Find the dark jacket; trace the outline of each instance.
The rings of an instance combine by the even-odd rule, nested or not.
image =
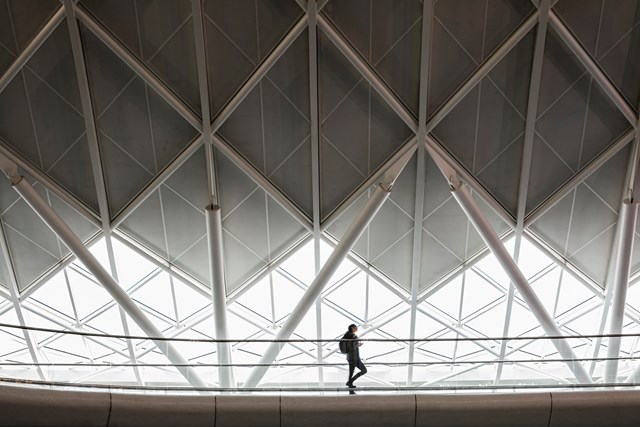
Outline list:
[[[357,361],[360,359],[359,352],[359,347],[360,345],[358,341],[351,341],[347,343],[347,360],[353,361]],[[358,336],[350,331],[348,331],[344,334],[343,339],[350,339],[357,340]]]

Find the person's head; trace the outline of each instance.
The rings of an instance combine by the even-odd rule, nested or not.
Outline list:
[[[358,330],[357,326],[355,324],[351,324],[350,326],[349,324],[348,330],[353,333],[356,333]]]

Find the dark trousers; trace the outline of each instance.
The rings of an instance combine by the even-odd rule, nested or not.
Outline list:
[[[365,375],[367,373],[367,369],[359,357],[358,359],[354,360],[348,360],[349,366],[349,376],[348,383],[352,384],[355,380],[361,376]],[[356,367],[360,370],[354,377],[354,371]]]

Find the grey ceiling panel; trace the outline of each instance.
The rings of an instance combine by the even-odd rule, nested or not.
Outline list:
[[[160,188],[161,205],[166,233],[168,251],[170,260],[177,259],[187,250],[206,234],[206,229],[204,209],[199,210],[190,204],[178,194],[168,187],[164,186]]]
[[[481,170],[478,173],[478,177],[481,183],[485,185],[490,191],[507,209],[515,218],[517,211],[518,196],[524,140],[521,136],[515,140],[510,144],[494,159]]]
[[[180,268],[191,275],[204,284],[210,284],[209,259],[207,241],[206,237],[198,241],[188,249],[178,258],[173,261]]]
[[[637,25],[640,21],[640,5],[635,1],[625,1],[605,2],[601,0],[594,0],[586,2],[574,0],[563,0],[555,8],[563,20],[579,41],[596,60],[615,85],[619,87],[633,108],[637,109],[640,98],[640,83],[636,77],[640,69],[640,29]]]
[[[9,9],[9,5],[7,2],[3,2],[0,6],[0,72],[3,72],[11,63],[17,55],[16,41],[12,29],[12,24]]]
[[[428,111],[429,115],[434,114],[437,110],[446,100],[466,79],[476,69],[476,64],[452,37],[437,19],[433,26],[431,63],[432,63],[429,76],[428,101]],[[440,2],[440,4],[447,4],[447,2]]]
[[[570,168],[550,146],[536,135],[534,140],[531,164],[531,171],[528,185],[527,200],[527,212],[529,212],[552,194],[555,190],[572,176],[573,172]]]
[[[456,267],[460,264],[460,259],[449,251],[441,242],[437,240],[431,235],[423,230],[422,243],[422,254],[420,280],[420,291],[425,290],[439,278]]]
[[[40,165],[38,152],[38,148],[31,116],[29,103],[26,94],[23,73],[19,73],[4,90],[0,95],[0,126],[0,135],[3,144],[11,146],[36,165]]]
[[[613,211],[618,212],[621,203],[624,196],[624,187],[625,177],[628,166],[631,149],[629,145],[618,153],[604,165],[590,175],[585,182]]]
[[[223,227],[256,255],[266,261],[269,255],[269,246],[267,230],[266,194],[262,191],[256,191],[243,201],[243,203],[231,214],[227,216],[223,222]],[[247,224],[253,225],[247,228]]]
[[[119,228],[144,245],[158,254],[168,259],[163,221],[163,217],[160,200],[159,190],[156,190],[122,222]]]
[[[5,226],[5,233],[9,247],[13,266],[20,291],[26,289],[26,287],[43,274],[53,265],[58,261],[57,257],[44,250],[39,246],[19,233],[9,226]]]
[[[113,213],[117,212],[125,206],[153,177],[152,173],[146,169],[139,163],[130,154],[125,151],[112,139],[100,131],[98,138],[100,145],[103,165],[105,172],[105,181],[110,210]]]
[[[165,184],[178,194],[193,206],[203,210],[210,203],[209,190],[208,192],[206,162],[204,154],[204,148],[200,147],[185,163],[168,178]]]
[[[369,234],[369,245],[368,254],[361,254],[364,258],[368,255],[368,259],[375,260],[385,256],[386,251],[402,238],[409,235],[413,238],[413,233],[409,233],[413,230],[413,219],[411,218],[394,204],[387,201],[380,209],[371,222]],[[411,250],[407,256],[411,257]]]
[[[15,232],[21,234],[22,237],[31,241],[53,257],[60,255],[60,249],[56,236],[29,205],[24,200],[20,200],[15,204],[3,215],[2,220],[5,226],[9,227]]]
[[[64,21],[56,29],[37,52],[33,56],[29,61],[27,68],[39,79],[45,82],[77,111],[81,111],[82,107],[77,83],[74,77],[76,76],[73,55],[70,46],[70,42],[68,32],[68,27]]]
[[[271,68],[267,74],[267,78],[297,109],[305,118],[309,119],[310,113],[309,88],[309,54],[308,35],[306,32],[299,36],[281,57]]]
[[[462,99],[452,111],[446,116],[432,132],[443,144],[463,165],[467,165],[470,170],[473,166],[476,143],[478,108],[478,100],[480,93],[479,84],[466,97]]]
[[[478,66],[485,59],[516,29],[533,10],[532,4],[516,0],[494,1],[474,1],[454,0],[452,1],[441,1],[435,4],[435,19],[432,46],[432,61],[429,91],[429,113],[432,114]]]
[[[528,96],[534,36],[535,32],[530,32],[496,67],[490,75],[481,81],[477,88],[470,92],[434,130],[434,134],[448,150],[452,152],[468,170],[472,171],[489,190],[515,217],[525,123],[526,105]]]
[[[357,72],[327,39],[321,36],[319,47],[319,79],[321,126],[320,158],[321,164],[321,214],[324,219],[347,196],[388,158],[407,141],[412,134],[410,130],[367,83],[359,80]],[[340,176],[323,173],[328,167],[335,171],[341,170]]]
[[[135,73],[125,64],[117,58],[109,48],[100,41],[88,30],[82,25],[80,26],[85,55],[85,59],[95,117],[98,121],[120,92],[133,82],[136,77]]]
[[[230,292],[254,274],[269,261],[277,258],[308,232],[276,202],[254,183],[249,177],[216,149],[215,153],[216,161],[215,166],[219,191],[219,198],[223,219],[226,273],[227,277],[227,290]],[[202,181],[201,185],[206,186],[206,181]]]
[[[450,198],[436,210],[432,212],[423,220],[423,229],[430,234],[432,238],[436,239],[459,259],[460,261],[465,259],[467,252],[467,235],[471,230],[466,216],[454,199]]]
[[[566,253],[571,255],[579,250],[592,239],[617,222],[617,217],[616,212],[612,211],[610,207],[603,203],[592,190],[584,185],[580,185],[576,190],[576,192],[571,220],[571,228],[570,235],[566,249]],[[606,257],[607,252],[602,252],[602,255]]]
[[[84,122],[81,113],[70,105],[47,85],[29,72],[25,72],[28,96],[33,116],[35,131],[37,138],[42,167],[47,170],[84,134]]]
[[[281,254],[288,249],[297,241],[307,234],[306,229],[292,218],[273,198],[267,197],[267,204],[269,239],[269,245],[271,252],[270,257],[273,258]]]
[[[610,227],[597,236],[595,239],[575,253],[570,257],[570,261],[592,278],[604,288],[607,276],[608,269],[614,242],[616,227]]]
[[[63,243],[58,240],[54,234],[29,205],[21,199],[13,203],[3,212],[2,217],[3,226],[5,230],[10,253],[20,290],[28,288],[32,282],[53,267],[69,254],[69,251]],[[33,184],[36,189],[45,200],[49,200],[52,207],[79,238],[85,241],[98,233],[98,229],[56,196],[47,191],[40,184]],[[26,177],[29,181],[34,182],[32,178]]]
[[[345,199],[357,185],[365,179],[364,175],[353,166],[345,156],[341,153],[328,141],[323,137],[320,146],[320,157],[321,161],[320,165],[321,193],[321,216],[323,219]]]
[[[219,134],[235,148],[261,172],[283,191],[288,197],[312,217],[310,164],[311,160],[308,140],[310,132],[310,124],[305,112],[309,107],[309,94],[308,87],[302,88],[299,81],[291,86],[285,85],[283,89],[276,85],[276,80],[266,79],[253,89],[219,130]],[[285,54],[275,66],[289,66],[291,75],[308,74],[308,54],[303,42],[306,37],[300,37],[294,44],[294,49],[291,55]],[[299,104],[307,104],[306,109],[300,110]],[[289,99],[289,94],[293,95],[295,100]],[[298,161],[291,161],[294,156]],[[303,93],[293,93],[297,90]],[[279,81],[283,83],[281,75]],[[306,153],[309,157],[303,158]]]
[[[411,270],[413,242],[413,234],[412,232],[405,235],[403,238],[389,246],[383,255],[372,261],[372,264],[399,285],[407,290],[411,290]]]
[[[195,138],[197,132],[163,100],[97,39],[85,30],[84,35],[89,77],[96,116],[96,122],[111,215],[115,215],[124,207],[172,160]]]
[[[417,116],[418,102],[421,25],[422,6],[417,0],[380,2],[366,1],[359,2],[353,1],[348,2],[334,1],[328,3],[323,10],[363,57],[381,76],[413,113]]]
[[[61,183],[66,183],[67,189],[81,201],[95,212],[98,213],[98,204],[90,158],[88,142],[85,135],[76,142],[72,148],[63,155],[51,168],[48,173],[53,179]]]
[[[205,24],[211,110],[214,117],[242,84],[293,25],[303,12],[293,0],[281,1],[270,0],[258,2],[247,0],[241,2],[225,0],[208,0],[205,4]]]
[[[141,0],[125,4],[115,0],[84,0],[80,2],[100,21],[135,55],[148,66],[166,83],[195,111],[200,111],[200,100],[197,85],[197,72],[193,26],[191,16],[191,3],[187,0],[166,1],[158,0]]]
[[[274,183],[302,209],[309,217],[313,216],[313,210],[312,199],[313,195],[311,182],[312,178],[311,173],[312,169],[311,162],[311,139],[307,139],[292,152],[288,156],[281,166],[276,169],[269,175],[269,179]]]
[[[27,45],[39,30],[54,13],[60,4],[54,0],[11,0],[6,2],[8,11],[12,22],[12,28],[15,33],[15,42],[9,47],[13,48],[18,47],[18,51],[22,51]]]
[[[564,253],[564,248],[566,247],[567,237],[569,230],[572,207],[575,190],[568,194],[554,205],[542,216],[531,225],[529,228],[542,238],[559,253]]]

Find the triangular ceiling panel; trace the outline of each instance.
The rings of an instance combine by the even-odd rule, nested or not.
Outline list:
[[[520,42],[440,123],[432,132],[446,148],[493,193],[500,202],[515,216],[517,207],[518,187],[524,137],[526,106],[529,88],[535,31],[531,31]]]
[[[613,239],[618,218],[618,211],[622,200],[624,183],[630,150],[625,148],[595,172],[583,183],[553,206],[531,225],[530,229],[542,238],[560,254],[569,259],[603,287],[606,281],[609,262],[613,248]]]
[[[319,34],[319,99],[321,123],[320,157],[321,181],[321,215],[324,219],[353,191],[413,135],[411,131],[370,85],[366,83],[348,61],[326,37]]]
[[[477,68],[525,19],[534,9],[532,3],[515,0],[502,1],[468,2],[461,0],[436,2],[435,6],[429,91],[428,114],[433,114]],[[459,13],[462,9],[466,13]]]
[[[210,0],[205,3],[205,26],[211,111],[213,117],[220,111],[242,84],[266,57],[302,14],[301,8],[292,0],[282,1],[272,0],[246,3],[244,7],[239,7],[237,2],[228,0]]]
[[[6,237],[13,270],[16,276],[18,287],[21,291],[25,290],[43,275],[69,255],[69,250],[55,235],[36,213],[11,187],[8,179],[1,179],[0,184],[0,192],[4,201],[12,202],[2,206],[1,216],[3,229]],[[40,194],[62,218],[72,230],[82,241],[86,241],[95,235],[98,231],[96,226],[78,213],[54,194],[45,190],[40,184],[34,184],[35,188]],[[32,183],[35,181],[31,178],[25,177]],[[4,278],[9,281],[9,276]]]
[[[202,148],[183,165],[155,192],[144,201],[123,223],[121,228],[141,243],[178,266],[204,284],[209,284],[209,268],[204,209],[209,204],[204,153]],[[231,292],[268,263],[286,250],[306,233],[305,229],[246,175],[222,154],[216,150],[216,170],[223,221],[227,291]],[[262,224],[263,233],[257,233],[246,224]]]
[[[361,55],[381,76],[398,95],[416,117],[418,114],[419,71],[422,12],[422,5],[416,0],[401,2],[375,2],[368,0],[361,1],[331,1],[322,10],[335,24]]]
[[[86,139],[74,65],[66,23],[62,22],[58,27],[31,58],[24,68],[9,84],[0,97],[0,109],[3,113],[0,122],[0,137],[6,145],[17,152],[35,166],[50,176],[89,207],[97,211],[97,201]],[[75,171],[70,175],[69,170]]]
[[[9,0],[0,5],[0,73],[4,71],[33,38],[40,29],[61,5],[60,3],[54,0]]]
[[[550,194],[584,167],[628,129],[630,125],[599,87],[587,74],[583,67],[554,32],[549,30],[543,63],[536,132],[531,168],[527,206],[528,213],[538,205]]]
[[[605,1],[601,0],[585,2],[578,0],[562,0],[554,8],[585,49],[596,61],[611,80],[621,91],[633,108],[637,110],[640,100],[640,82],[634,77],[640,70],[640,26],[640,7],[637,2],[629,1],[618,1],[604,7]]]
[[[87,62],[87,68],[96,118],[96,123],[111,214],[115,215],[137,194],[174,158],[194,139],[197,133],[188,123],[138,77],[89,31],[83,30]]]
[[[270,73],[252,90],[219,130],[219,134],[255,166],[264,175],[278,187],[308,215],[312,217],[311,162],[308,75],[308,38],[300,35],[274,66]],[[283,71],[292,80],[282,80]]]
[[[197,84],[198,83],[191,1],[179,0],[169,2],[154,0],[137,1],[124,3],[112,0],[84,0],[79,2],[105,26],[139,59],[153,71],[170,87],[195,111],[200,112],[200,97]]]

